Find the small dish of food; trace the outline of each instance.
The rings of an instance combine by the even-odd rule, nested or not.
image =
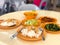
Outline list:
[[[34,19],[25,19],[27,20],[23,20],[22,23],[23,25],[28,26],[39,26],[40,24],[40,20]]]
[[[0,20],[0,24],[2,21],[4,20]]]
[[[43,17],[41,17],[37,20],[41,20],[41,23],[53,22],[55,22],[56,24],[57,20],[57,19],[45,16]]]
[[[19,20],[15,19],[6,19],[8,20],[4,20],[0,22],[0,29],[5,29],[3,30],[7,29],[10,29],[18,27],[21,23]]]
[[[35,19],[37,15],[37,12],[35,11],[31,11],[29,12],[24,12],[24,16],[25,15],[27,19]]]
[[[45,29],[47,33],[55,34],[59,34],[60,32],[60,25],[55,23],[44,23],[46,24],[42,24],[42,28],[44,28]]]
[[[26,27],[23,27],[23,29],[22,30],[19,29],[21,31],[17,34],[17,38],[22,39],[27,41],[38,41],[38,40],[42,40],[43,37],[45,38],[46,34],[45,30],[41,30],[38,27],[35,27],[33,26],[34,28],[31,27],[31,26],[26,26]],[[42,37],[42,36],[44,36]]]

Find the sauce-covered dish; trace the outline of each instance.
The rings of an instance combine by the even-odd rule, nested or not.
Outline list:
[[[18,27],[21,23],[19,20],[15,19],[6,19],[8,20],[4,20],[0,22],[0,29],[12,29]]]

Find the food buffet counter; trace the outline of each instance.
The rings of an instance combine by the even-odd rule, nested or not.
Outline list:
[[[10,39],[10,36],[16,32],[18,28],[19,28],[21,27],[17,27],[17,28],[9,30],[6,30],[0,29],[0,45],[60,45],[60,34],[53,34],[47,33],[45,39],[45,41],[41,40],[37,41],[27,41],[20,39],[17,38],[17,37],[13,39]],[[23,13],[24,12],[26,11],[16,11],[18,12],[14,12],[10,13],[0,16],[0,20],[4,19],[5,20],[11,18],[17,19],[21,21],[24,19],[25,19],[25,17]],[[57,23],[60,24],[60,12],[49,11],[39,10],[38,12],[37,10],[38,16],[35,18],[38,18],[42,16],[46,16],[56,18],[57,19]]]

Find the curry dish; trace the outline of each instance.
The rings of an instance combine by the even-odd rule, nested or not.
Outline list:
[[[33,11],[29,12],[24,12],[24,16],[25,15],[27,19],[35,19],[37,15],[37,12]]]
[[[57,22],[57,19],[49,17],[40,17],[39,20],[41,20],[41,23],[53,22]]]

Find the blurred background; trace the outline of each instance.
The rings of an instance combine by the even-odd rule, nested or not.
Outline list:
[[[47,10],[58,11],[59,13],[60,9],[60,0],[0,0],[0,15],[2,15],[8,13],[17,11],[30,10]]]

